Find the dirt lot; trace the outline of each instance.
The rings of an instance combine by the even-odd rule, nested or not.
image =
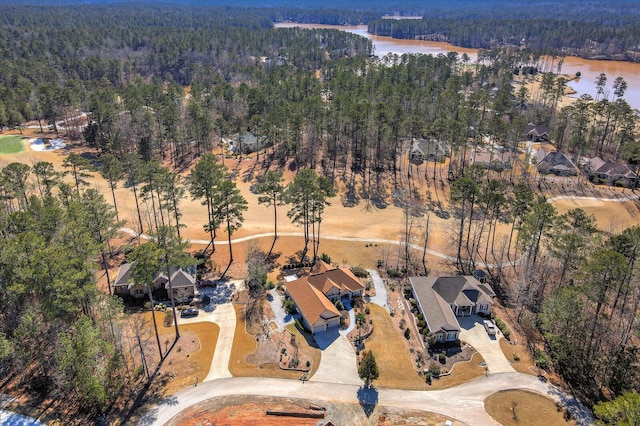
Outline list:
[[[191,407],[169,422],[167,426],[225,425],[234,426],[273,425],[277,426],[302,425],[314,425],[330,421],[336,425],[349,425],[358,426],[373,425],[377,426],[443,424],[447,420],[451,420],[455,426],[462,424],[441,415],[427,412],[399,410],[391,407],[377,406],[373,407],[369,406],[364,407],[358,404],[338,403],[331,403],[288,398],[262,397],[230,396],[209,400]],[[321,419],[307,419],[296,417],[281,417],[266,415],[266,410],[274,410],[304,412],[308,411],[315,412],[319,410],[309,410],[310,407],[315,408],[323,407],[325,416]]]

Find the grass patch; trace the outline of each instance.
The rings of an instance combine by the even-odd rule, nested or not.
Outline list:
[[[519,343],[515,345],[510,344],[506,339],[500,339],[499,341],[500,347],[508,361],[512,361],[512,367],[518,372],[537,376],[537,369],[533,371],[529,368],[534,366],[532,357],[526,345]],[[515,359],[519,357],[519,361]]]
[[[564,409],[557,406],[555,401],[543,395],[537,393],[519,390],[508,390],[495,393],[487,397],[484,402],[486,412],[499,423],[505,426],[517,426],[538,425],[543,418],[545,424],[556,425],[568,425],[572,423],[564,419]]]
[[[412,389],[429,389],[425,381],[416,371],[404,338],[400,333],[385,309],[374,304],[368,304],[373,322],[374,330],[370,337],[365,340],[365,349],[373,352],[380,372],[379,377],[374,383],[376,386],[389,388]]]
[[[246,331],[246,325],[243,310],[243,305],[233,304],[236,315],[236,326],[231,354],[230,358],[229,369],[232,375],[236,377],[265,377],[291,379],[298,380],[302,374],[300,371],[289,371],[280,369],[277,364],[264,364],[260,366],[246,362],[246,356],[256,351],[257,345],[255,337]],[[320,364],[321,352],[318,348],[314,348],[310,346],[304,336],[296,329],[294,325],[289,325],[288,330],[295,335],[298,342],[300,350],[310,354],[313,359],[313,367],[311,373],[314,374]]]
[[[0,136],[0,154],[11,154],[20,152],[24,150],[24,147],[22,141],[22,137],[13,135],[11,136]]]
[[[479,364],[485,360],[479,353],[475,353],[470,361],[465,361],[454,364],[451,375],[443,376],[432,381],[432,385],[427,388],[433,390],[450,388],[456,386],[457,386],[484,374],[485,369]]]
[[[210,322],[198,322],[200,323],[181,324],[180,329],[181,337],[165,361],[163,368],[168,368],[175,374],[175,378],[169,382],[163,391],[167,395],[172,394],[182,389],[192,386],[196,383],[196,379],[201,383],[207,376],[210,369],[220,329],[217,324]],[[187,355],[184,351],[180,351],[181,343],[188,339],[193,339],[194,334],[199,341],[200,345],[200,349]],[[161,331],[160,336],[163,341],[166,335],[175,336],[171,328],[171,332],[165,333]]]

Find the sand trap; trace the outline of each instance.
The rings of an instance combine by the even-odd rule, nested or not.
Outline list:
[[[65,148],[66,146],[62,139],[53,139],[45,140],[41,138],[35,139],[29,139],[31,149],[34,151],[50,151]]]

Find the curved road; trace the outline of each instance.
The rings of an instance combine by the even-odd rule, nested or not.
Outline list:
[[[519,373],[497,373],[487,376],[483,376],[453,388],[435,391],[418,391],[391,389],[366,390],[367,398],[377,399],[377,405],[398,407],[403,409],[428,411],[448,416],[467,424],[480,425],[498,425],[485,411],[483,399],[501,389],[518,389],[534,391],[548,396],[568,406],[580,426],[591,424],[593,420],[588,411],[584,410],[576,400],[567,396],[551,385],[532,376]],[[358,403],[358,390],[362,391],[360,386],[343,384],[249,377],[245,378],[236,377],[207,382],[193,386],[167,398],[154,407],[141,418],[138,425],[163,425],[186,408],[209,399],[229,395],[252,395],[301,398],[319,401],[336,401],[352,403]]]

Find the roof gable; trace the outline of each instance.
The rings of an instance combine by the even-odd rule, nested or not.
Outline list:
[[[286,284],[286,288],[289,295],[293,299],[301,313],[305,318],[309,324],[314,325],[320,320],[326,320],[341,315],[337,309],[320,290],[311,285],[306,279],[302,278]]]

